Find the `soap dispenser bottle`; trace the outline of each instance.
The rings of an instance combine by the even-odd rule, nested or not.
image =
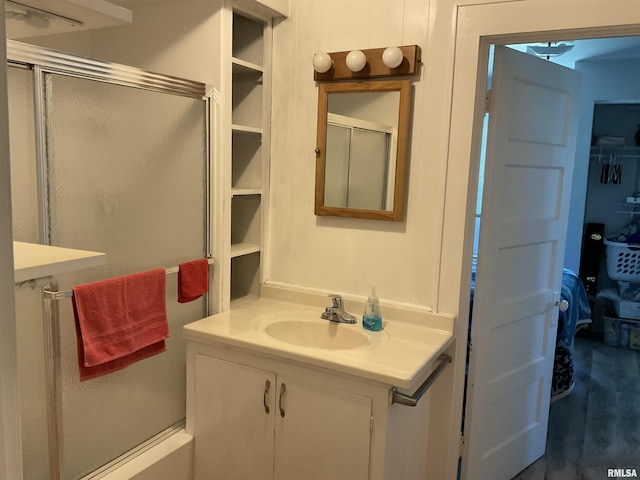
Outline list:
[[[382,317],[378,298],[375,292],[375,287],[372,287],[371,295],[368,298],[363,317],[362,324],[365,329],[373,331],[378,331],[382,330]]]

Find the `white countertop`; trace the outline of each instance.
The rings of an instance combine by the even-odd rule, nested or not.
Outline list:
[[[236,306],[232,310],[208,317],[185,326],[182,332],[185,338],[207,343],[211,342],[238,347],[284,359],[300,362],[401,388],[412,389],[419,387],[418,381],[430,371],[431,365],[452,341],[452,332],[439,328],[433,328],[428,325],[428,316],[439,315],[432,313],[425,315],[425,323],[409,322],[384,317],[383,306],[383,331],[373,332],[363,329],[359,315],[352,311],[358,319],[357,324],[336,324],[319,318],[323,309],[313,306],[266,298],[256,298]],[[265,330],[268,325],[275,322],[292,320],[326,323],[327,328],[354,329],[367,335],[370,340],[368,345],[352,349],[332,350],[297,346],[272,338]]]
[[[65,272],[84,269],[106,264],[106,254],[104,253],[36,244],[13,241],[14,269],[15,284],[34,279],[46,277]]]

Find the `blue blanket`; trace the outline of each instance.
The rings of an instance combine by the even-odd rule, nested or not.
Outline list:
[[[577,323],[581,320],[586,320],[591,318],[591,312],[586,291],[582,282],[576,273],[568,269],[563,269],[561,294],[561,298],[569,303],[569,309],[565,312],[560,312],[559,317],[559,323],[558,336],[556,344],[572,347]]]
[[[586,291],[582,282],[576,273],[567,269],[563,269],[563,275],[561,293],[561,298],[569,303],[569,308],[564,312],[560,311],[559,315],[552,385],[552,401],[560,398],[570,393],[574,385],[573,341],[577,325],[581,323],[591,323],[591,312]]]

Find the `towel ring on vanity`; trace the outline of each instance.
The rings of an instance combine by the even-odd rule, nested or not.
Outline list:
[[[438,365],[413,395],[408,395],[398,392],[397,386],[390,389],[390,404],[399,404],[414,407],[435,381],[446,367],[451,361],[451,356],[442,353],[438,360],[440,362]]]

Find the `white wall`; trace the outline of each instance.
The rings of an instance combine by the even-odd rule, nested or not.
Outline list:
[[[313,213],[314,201],[317,92],[311,61],[314,53],[399,45],[418,44],[425,50],[429,28],[429,1],[411,0],[395,3],[392,9],[387,1],[359,0],[355,1],[329,0],[324,1],[292,0],[289,18],[277,23],[274,29],[270,221],[265,279],[269,281],[366,296],[374,284],[380,298],[432,307],[435,303],[440,234],[442,195],[441,159],[433,157],[426,135],[428,114],[422,107],[428,89],[424,72],[414,80],[412,136],[408,161],[407,205],[405,221],[400,223],[329,217],[316,217]]]
[[[640,85],[637,80],[640,76],[640,60],[628,59],[602,60],[581,61],[576,63],[575,69],[583,73],[583,88],[581,97],[580,114],[576,152],[576,165],[574,171],[566,250],[565,251],[565,267],[578,271],[579,267],[585,209],[585,204],[587,185],[589,155],[591,140],[594,106],[595,102],[609,102],[640,101]]]

